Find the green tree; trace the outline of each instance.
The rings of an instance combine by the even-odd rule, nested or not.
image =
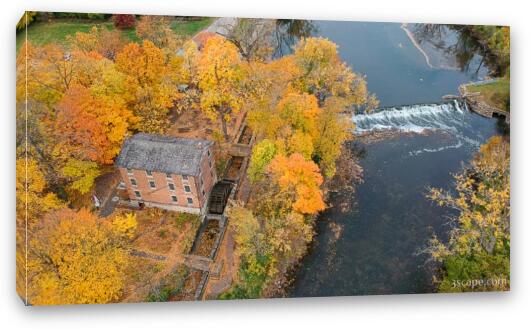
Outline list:
[[[79,193],[84,194],[90,191],[94,184],[94,180],[100,175],[100,171],[98,167],[97,163],[90,161],[86,161],[74,159],[69,159],[65,166],[62,169],[62,174],[70,180],[71,180],[69,187],[74,190],[78,191]]]
[[[251,182],[255,182],[263,178],[266,168],[272,160],[276,154],[276,147],[274,143],[268,139],[264,139],[258,143],[253,147],[251,158],[248,170],[248,176]]]

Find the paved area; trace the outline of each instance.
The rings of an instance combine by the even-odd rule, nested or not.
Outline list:
[[[106,217],[112,214],[114,211],[119,200],[117,193],[117,187],[114,187],[111,193],[107,199],[103,202],[103,204],[100,209],[99,216],[102,217]]]
[[[221,17],[223,18],[219,18],[215,21],[207,28],[204,31],[221,34],[222,35],[226,35],[237,24],[237,18],[225,17]]]

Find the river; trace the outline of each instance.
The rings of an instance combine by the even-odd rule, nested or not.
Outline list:
[[[452,188],[452,173],[458,172],[488,138],[502,132],[497,120],[484,118],[468,111],[465,105],[456,101],[440,102],[443,95],[457,93],[457,88],[461,83],[482,78],[489,70],[483,66],[482,56],[461,45],[463,38],[445,26],[408,25],[425,52],[420,52],[399,23],[376,23],[316,21],[314,35],[328,38],[339,45],[340,56],[357,72],[366,75],[369,90],[377,95],[383,108],[371,114],[355,116],[357,142],[355,146],[361,156],[360,163],[364,170],[364,182],[359,185],[352,200],[353,208],[344,214],[334,203],[334,194],[330,195],[331,207],[322,213],[317,222],[315,240],[296,272],[290,292],[290,297],[423,293],[435,292],[432,281],[433,269],[425,254],[419,254],[434,232],[444,239],[449,229],[448,217],[456,214],[431,202],[425,197],[428,187]],[[401,132],[380,141],[365,142],[361,136],[380,130],[391,130]]]

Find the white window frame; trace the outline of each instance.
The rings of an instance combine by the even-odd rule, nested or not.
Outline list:
[[[194,204],[193,199],[194,198],[188,197],[187,198],[187,204],[189,205],[193,205]],[[191,200],[193,202],[188,202]]]
[[[178,197],[176,195],[172,194],[171,196],[170,194],[171,201],[174,203],[178,203]],[[175,197],[175,201],[174,199]]]
[[[142,199],[142,195],[140,191],[138,190],[134,190],[134,192],[136,199],[142,200],[140,199]]]
[[[184,193],[190,194],[192,193],[191,186],[189,185],[183,185],[183,189]],[[186,187],[188,187],[189,191],[186,190]]]
[[[134,178],[130,178],[130,182],[131,186],[136,187],[138,187],[138,183],[136,179]],[[134,184],[133,182],[134,180]]]

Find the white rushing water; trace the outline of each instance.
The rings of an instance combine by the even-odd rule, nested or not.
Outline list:
[[[428,104],[410,105],[378,109],[371,113],[358,115],[355,115],[352,119],[356,126],[355,134],[361,135],[376,131],[389,130],[394,130],[399,132],[414,133],[423,133],[427,131],[438,131],[447,132],[456,139],[451,144],[430,148],[424,148],[409,152],[412,156],[424,153],[429,153],[438,152],[450,149],[455,149],[465,146],[479,147],[479,143],[476,136],[470,135],[471,129],[467,119],[471,114],[466,107],[466,105],[455,100],[453,101],[435,104]]]
[[[356,126],[355,134],[361,134],[376,130],[398,130],[404,132],[410,132],[421,133],[427,130],[439,129],[448,130],[453,130],[456,125],[460,125],[464,123],[463,117],[465,113],[457,101],[453,101],[448,103],[432,104],[409,105],[398,107],[393,107],[376,110],[368,114],[355,115],[352,119]]]

